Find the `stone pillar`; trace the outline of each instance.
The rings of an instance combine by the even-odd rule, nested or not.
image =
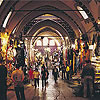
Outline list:
[[[27,51],[28,55],[27,53],[28,57],[28,66],[30,66],[30,40],[27,40]]]

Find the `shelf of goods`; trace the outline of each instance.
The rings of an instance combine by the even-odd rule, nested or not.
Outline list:
[[[95,83],[94,81],[95,85],[94,86],[96,90],[100,90],[100,57],[93,57],[91,61],[92,61],[92,63],[95,67]]]

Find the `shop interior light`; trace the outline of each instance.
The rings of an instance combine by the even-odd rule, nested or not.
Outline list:
[[[98,24],[100,24],[100,20],[98,20]]]
[[[5,34],[1,34],[2,45],[6,45],[8,40],[9,36],[8,37],[6,32]]]
[[[93,45],[89,45],[89,49],[92,50],[93,50],[94,45],[93,47]]]
[[[98,24],[100,24],[100,16],[97,21]]]
[[[81,45],[83,46],[84,44],[82,41]]]
[[[14,39],[11,40],[14,41]]]
[[[85,11],[80,11],[83,10],[80,6],[77,6],[77,8],[84,19],[87,19],[88,17],[88,16]]]
[[[14,56],[15,57],[17,53],[15,48],[14,50],[13,48],[13,52]]]
[[[23,43],[23,41],[20,41],[20,43]]]
[[[72,44],[72,48],[75,49],[75,44]]]
[[[7,44],[6,38],[5,37],[2,41],[2,44],[5,45]]]
[[[3,28],[6,28],[7,23],[12,13],[12,9],[8,14],[4,21],[3,26]]]
[[[66,37],[66,41],[68,38],[69,37]]]
[[[18,46],[19,47],[21,47],[19,43]]]
[[[79,55],[81,55],[81,51],[79,51]]]

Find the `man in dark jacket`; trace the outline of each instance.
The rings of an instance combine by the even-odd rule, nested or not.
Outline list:
[[[7,69],[3,63],[3,59],[0,59],[0,100],[7,100]]]
[[[62,68],[62,79],[65,79],[65,76],[66,68],[63,63]]]
[[[47,76],[47,72],[44,65],[43,64],[44,68],[43,66],[41,71],[42,81],[42,89],[45,85],[45,90],[46,88],[46,82]]]
[[[90,98],[93,94],[93,87],[95,75],[95,71],[93,66],[91,64],[90,60],[88,60],[87,59],[86,64],[83,68],[82,75],[81,76],[84,86],[84,95],[82,96],[87,97],[87,84],[89,84],[90,96]]]
[[[58,75],[58,70],[55,65],[54,68],[52,72],[52,73],[54,77],[55,83],[57,83]]]

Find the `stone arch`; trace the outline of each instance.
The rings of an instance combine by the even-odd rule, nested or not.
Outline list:
[[[19,25],[17,33],[21,33],[20,32],[25,24],[26,24],[33,18],[35,18],[41,15],[48,13],[58,16],[59,16],[61,19],[63,15],[63,19],[69,23],[70,23],[74,30],[76,30],[78,31],[74,33],[78,34],[77,36],[79,36],[79,34],[78,27],[74,24],[74,20],[73,23],[71,19],[70,20],[68,16],[65,16],[67,15],[63,12],[58,11],[60,12],[49,11],[45,11],[37,12],[39,11],[35,12],[35,15],[33,10],[29,15],[25,16],[25,18],[23,18],[23,21],[22,19]],[[84,27],[81,29],[84,30],[83,34],[85,32]],[[48,8],[51,9],[53,8]],[[80,26],[82,26],[81,24]]]
[[[38,23],[39,24],[33,25],[35,26],[31,28],[27,35],[27,37],[28,35],[30,40],[32,38],[30,36],[34,35],[35,32],[37,32],[37,30],[45,26],[53,27],[54,29],[59,31],[62,35],[63,37],[68,36],[70,41],[74,42],[72,39],[71,35],[69,34],[68,33],[62,26],[55,22],[51,20],[45,20]],[[74,38],[76,38],[75,36]],[[37,34],[38,36],[38,33]],[[58,36],[59,36],[59,35],[58,34]]]

